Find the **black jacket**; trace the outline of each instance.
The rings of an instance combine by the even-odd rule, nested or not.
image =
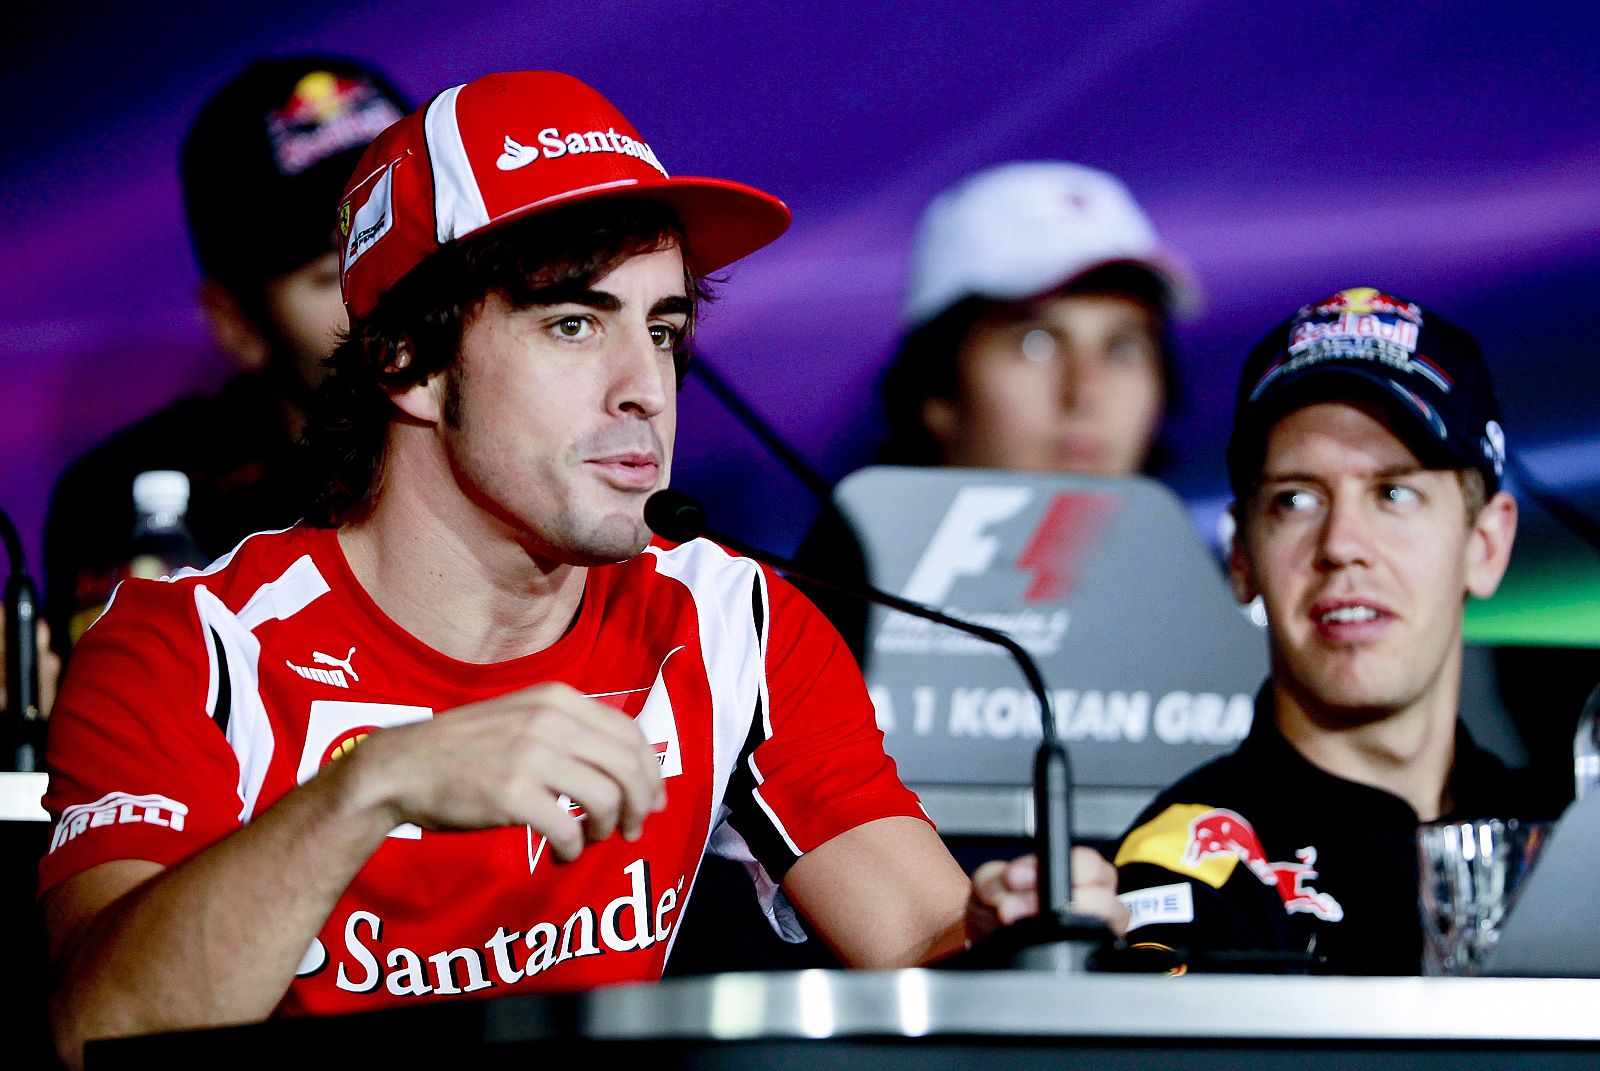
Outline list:
[[[1162,793],[1135,821],[1117,847],[1119,890],[1135,915],[1129,943],[1171,948],[1194,969],[1282,970],[1351,975],[1411,975],[1419,972],[1422,940],[1417,900],[1419,877],[1415,840],[1418,816],[1408,803],[1384,790],[1342,779],[1312,764],[1284,739],[1276,727],[1269,685],[1259,694],[1251,733],[1235,752],[1202,766]],[[1550,818],[1559,812],[1557,803],[1475,744],[1460,727],[1451,785],[1454,817]]]

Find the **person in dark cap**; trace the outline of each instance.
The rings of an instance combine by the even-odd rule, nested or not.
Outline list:
[[[1554,803],[1475,744],[1458,719],[1464,602],[1493,595],[1508,564],[1517,523],[1517,503],[1501,486],[1507,442],[1480,347],[1466,331],[1418,304],[1374,288],[1358,286],[1308,304],[1270,331],[1251,352],[1242,372],[1227,460],[1238,530],[1229,558],[1230,583],[1242,603],[1261,596],[1266,612],[1271,674],[1258,696],[1252,731],[1237,751],[1196,770],[1165,791],[1137,818],[1116,851],[1120,894],[1132,913],[1129,940],[1145,948],[1175,951],[1194,969],[1251,961],[1258,968],[1364,975],[1417,974],[1423,939],[1418,909],[1417,825],[1449,816],[1548,817]]]
[[[305,514],[314,488],[296,444],[326,356],[348,324],[340,297],[333,210],[365,145],[408,110],[403,97],[384,75],[361,63],[321,55],[257,60],[208,99],[189,128],[180,159],[185,213],[202,280],[198,297],[212,341],[243,370],[213,395],[187,397],[120,431],[72,463],[54,487],[46,521],[44,550],[47,617],[56,649],[64,655],[104,605],[134,526],[133,479],[144,470],[175,470],[186,474],[191,487],[186,520],[206,561],[224,553],[250,532],[290,525]]]

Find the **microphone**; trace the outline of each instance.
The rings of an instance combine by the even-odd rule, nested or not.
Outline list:
[[[862,583],[849,583],[809,573],[792,561],[753,546],[709,526],[703,506],[688,493],[669,488],[655,492],[645,503],[644,522],[659,536],[680,544],[701,536],[795,578],[907,614],[938,623],[1004,648],[1017,664],[1040,706],[1043,736],[1035,758],[1033,792],[1035,815],[1034,843],[1038,864],[1039,914],[1007,927],[985,944],[991,946],[973,962],[1010,961],[1021,967],[1064,970],[1082,970],[1092,949],[1112,936],[1104,921],[1070,911],[1072,830],[1070,804],[1072,780],[1069,756],[1058,733],[1049,694],[1036,663],[1022,646],[1004,632],[968,621]]]
[[[4,591],[6,695],[4,735],[7,767],[12,772],[34,772],[40,769],[44,724],[41,718],[37,636],[37,599],[35,586],[26,569],[22,545],[14,525],[4,511],[0,509],[0,539],[6,547],[10,570]]]

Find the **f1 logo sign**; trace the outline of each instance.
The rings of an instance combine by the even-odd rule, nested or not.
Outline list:
[[[1023,510],[1034,497],[1027,487],[967,486],[958,492],[903,589],[902,596],[910,600],[937,605],[945,602],[958,579],[981,575],[989,569],[1000,550],[999,538],[985,533],[990,529],[1011,519]]]
[[[1026,487],[970,486],[959,490],[901,593],[907,599],[938,605],[946,603],[957,581],[965,577],[978,577],[989,571],[1001,551],[1001,540],[990,531],[1019,515],[1033,500],[1033,492]],[[1051,500],[1014,563],[1016,569],[1033,575],[1023,595],[1024,602],[1054,602],[1065,598],[1075,585],[1079,570],[1117,510],[1118,500],[1114,495],[1091,492],[1059,492]]]

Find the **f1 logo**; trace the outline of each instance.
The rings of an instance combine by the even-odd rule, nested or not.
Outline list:
[[[978,576],[989,571],[1001,551],[1001,540],[990,531],[1019,515],[1033,500],[1033,492],[1026,487],[968,486],[958,492],[902,591],[904,598],[936,605],[946,603],[958,579]],[[1080,568],[1118,508],[1118,499],[1113,495],[1091,492],[1059,492],[1051,500],[1014,563],[1016,569],[1033,575],[1022,597],[1024,602],[1055,602],[1064,599],[1075,586]]]
[[[935,605],[944,603],[959,578],[982,575],[989,569],[1000,550],[999,538],[985,533],[990,529],[1011,519],[1023,510],[1034,497],[1027,487],[967,486],[958,492],[918,563],[914,568],[902,592],[903,598]]]

